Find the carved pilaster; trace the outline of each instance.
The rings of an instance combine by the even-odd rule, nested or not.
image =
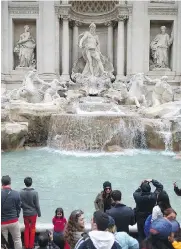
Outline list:
[[[123,21],[123,22],[127,20],[128,19],[128,15],[118,15],[116,19],[118,20],[116,21]]]
[[[70,20],[70,13],[69,15],[71,5],[66,4],[68,5],[63,6],[65,5],[61,5],[59,8],[59,17],[62,19],[66,20]]]
[[[113,26],[113,22],[112,21],[108,21],[103,24],[108,27],[110,26]]]

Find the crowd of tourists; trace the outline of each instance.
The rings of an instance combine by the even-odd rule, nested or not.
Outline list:
[[[65,218],[63,208],[57,208],[52,219],[53,227],[53,231],[48,231],[40,233],[38,237],[38,245],[35,244],[36,221],[41,215],[38,193],[32,186],[32,177],[25,177],[24,182],[26,187],[19,192],[11,189],[11,178],[8,176],[3,176],[1,180],[2,184],[1,197],[1,248],[7,249],[12,248],[8,240],[8,233],[11,234],[15,249],[32,249],[38,246],[38,249],[118,249],[181,249],[181,230],[179,222],[176,220],[177,214],[170,202],[169,197],[162,184],[156,180],[152,179],[143,180],[138,188],[133,194],[135,202],[135,208],[133,209],[125,205],[121,202],[122,194],[120,190],[112,190],[112,184],[107,181],[103,183],[103,189],[96,197],[94,202],[95,208],[91,222],[91,231],[87,231],[84,221],[84,212],[81,210],[74,210],[68,219]],[[20,226],[18,220],[22,208],[25,228],[24,232],[23,245],[22,244]],[[129,232],[129,226],[137,223],[137,239],[133,238]],[[177,195],[181,197],[181,190],[174,182],[174,190]],[[155,187],[155,191],[151,192],[151,184]]]

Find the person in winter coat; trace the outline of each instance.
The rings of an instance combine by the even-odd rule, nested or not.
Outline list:
[[[22,204],[23,214],[24,222],[25,226],[24,235],[24,244],[26,249],[29,249],[34,248],[35,233],[37,216],[40,217],[41,217],[41,212],[40,210],[38,192],[33,188],[32,187],[32,178],[30,177],[26,177],[24,180],[24,181],[26,188],[25,188],[20,191],[20,196]]]
[[[118,190],[114,190],[111,195],[113,200],[115,204],[115,206],[105,212],[109,215],[114,219],[117,229],[118,233],[119,232],[123,231],[129,233],[129,225],[133,225],[135,224],[135,220],[134,211],[129,207],[121,203],[121,199],[122,195],[120,191]]]
[[[82,239],[79,240],[75,247],[75,249],[88,249],[86,248],[93,249],[121,249],[120,245],[115,240],[115,238],[113,234],[108,231],[109,223],[109,217],[107,214],[100,211],[95,211],[93,215],[92,224],[92,232],[91,230],[88,234],[84,234]]]
[[[11,188],[11,179],[7,174],[6,176],[2,176],[1,183],[2,181],[1,198],[1,232],[7,243],[8,241],[8,233],[9,231],[11,235],[14,243],[14,248],[17,249],[22,249],[21,233],[18,219],[20,214],[21,208],[21,204],[20,197],[19,193]]]
[[[94,204],[96,211],[100,210],[100,211],[104,212],[109,209],[110,209],[112,204],[112,200],[111,196],[112,188],[111,183],[108,181],[107,181],[103,183],[103,191],[96,196],[96,198],[94,202]]]
[[[137,224],[138,232],[138,237],[140,242],[145,239],[144,226],[145,222],[147,218],[152,212],[153,208],[155,205],[157,200],[157,196],[159,192],[163,191],[163,185],[157,181],[152,179],[147,179],[142,182],[140,186],[133,194],[134,199],[136,203],[136,207],[135,212]],[[151,183],[156,187],[156,190],[153,192],[151,192],[150,182]]]
[[[176,184],[175,182],[174,184],[174,193],[175,191],[176,195],[181,196],[181,188],[180,190]]]
[[[114,219],[110,216],[109,217],[109,226],[108,228],[109,232],[113,233],[117,242],[118,242],[122,249],[139,249],[139,245],[138,241],[129,235],[125,232],[116,232],[116,228]]]

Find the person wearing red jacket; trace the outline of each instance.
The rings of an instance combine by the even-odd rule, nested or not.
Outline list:
[[[58,234],[63,234],[65,226],[67,222],[66,218],[64,216],[64,212],[62,208],[57,208],[55,212],[55,215],[52,220],[53,226],[54,224],[53,235],[56,236]]]

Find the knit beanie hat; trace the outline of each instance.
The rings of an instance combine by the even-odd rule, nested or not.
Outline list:
[[[110,187],[112,189],[111,183],[109,181],[105,181],[103,184],[103,188],[104,190],[108,187]]]
[[[99,211],[95,211],[93,217],[93,218],[95,224],[96,222],[97,228],[99,231],[104,231],[108,228],[109,224],[109,217],[106,213]]]
[[[141,184],[141,188],[142,192],[150,192],[151,190],[151,188],[148,182],[145,182]]]
[[[110,215],[109,218],[109,222],[108,227],[112,227],[115,226],[115,221]]]

